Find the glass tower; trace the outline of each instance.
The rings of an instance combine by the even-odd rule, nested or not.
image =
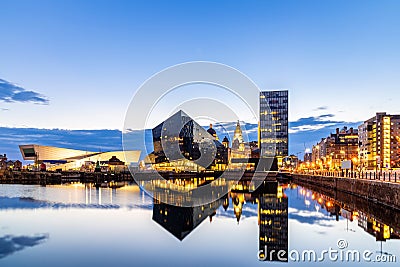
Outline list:
[[[288,90],[284,90],[280,91],[265,91],[260,93],[260,125],[259,134],[260,158],[269,158],[274,157],[278,159],[278,166],[280,166],[283,158],[288,156]]]

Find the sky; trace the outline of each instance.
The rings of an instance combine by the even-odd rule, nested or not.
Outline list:
[[[211,61],[228,65],[244,73],[263,90],[278,89],[290,89],[290,109],[289,120],[295,123],[309,119],[310,125],[323,123],[329,126],[331,122],[359,122],[371,117],[377,112],[400,113],[400,107],[397,103],[400,77],[400,2],[395,0],[371,1],[340,0],[336,1],[272,1],[54,1],[14,1],[0,0],[0,127],[17,127],[73,129],[122,129],[126,111],[137,88],[151,76],[168,67],[188,61]]]

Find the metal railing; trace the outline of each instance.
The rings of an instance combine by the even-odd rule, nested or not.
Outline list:
[[[400,183],[400,170],[384,171],[351,171],[347,170],[337,171],[332,171],[310,170],[304,171],[294,171],[294,174],[298,174],[318,176],[334,177],[343,178],[359,179],[372,180],[387,182]]]

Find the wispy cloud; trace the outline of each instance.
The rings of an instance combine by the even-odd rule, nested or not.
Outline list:
[[[335,128],[343,128],[344,126],[357,128],[361,122],[352,122],[336,120],[333,114],[326,114],[318,116],[302,118],[298,120],[289,123],[290,143],[290,150],[295,153],[300,152],[304,152],[307,148],[311,148],[315,144],[322,138],[327,136],[331,133],[335,131]]]
[[[315,107],[314,111],[319,111],[326,110],[329,108],[326,106],[321,106],[316,108]]]
[[[8,235],[1,237],[0,238],[0,259],[4,258],[7,256],[11,255],[16,252],[19,251],[23,250],[23,249],[36,246],[48,240],[50,235],[46,234],[36,234],[38,235],[30,236],[18,236]]]
[[[325,114],[323,115],[318,116],[314,117],[311,117],[301,118],[296,121],[290,123],[290,128],[289,132],[292,133],[302,132],[307,131],[313,131],[322,129],[327,127],[331,127],[336,125],[346,123],[343,121],[339,121],[331,119],[335,116],[332,114]]]
[[[27,90],[17,85],[2,79],[0,79],[0,101],[11,103],[16,102],[30,103],[47,105],[50,101],[44,96],[39,93],[32,91]]]

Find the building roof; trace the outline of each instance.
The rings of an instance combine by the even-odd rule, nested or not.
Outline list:
[[[242,130],[240,124],[240,123],[238,120],[237,123],[236,127],[234,131],[234,138],[233,136],[234,141],[237,140],[238,140],[240,144],[241,143],[243,142],[243,137]]]
[[[216,135],[216,131],[212,128],[210,127],[207,131],[209,134],[215,137]]]
[[[19,147],[24,160],[35,160],[48,162],[61,161],[69,162],[86,161],[107,161],[114,156],[122,161],[130,163],[131,162],[138,162],[140,155],[141,151],[130,150],[128,151],[119,151],[97,152],[79,150],[39,145],[32,144],[30,145],[20,145]]]

